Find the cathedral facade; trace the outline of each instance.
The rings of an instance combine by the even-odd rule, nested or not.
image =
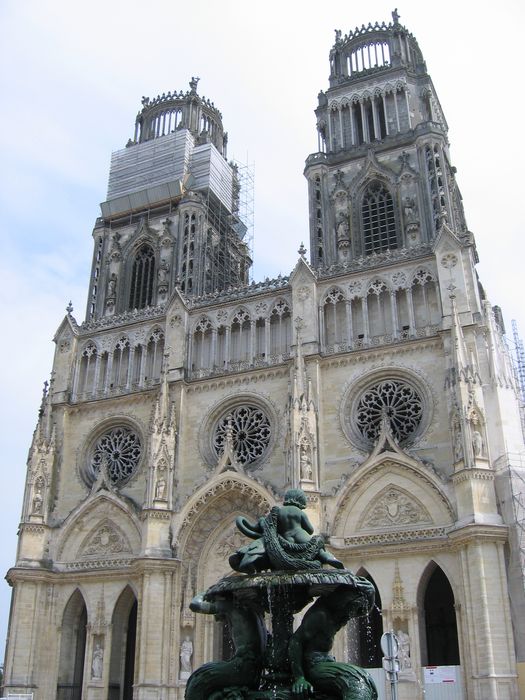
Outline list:
[[[344,36],[338,31],[330,55],[330,80],[315,109],[319,150],[305,160],[310,212],[309,252],[301,245],[296,266],[288,277],[249,283],[250,254],[239,206],[240,172],[227,158],[227,137],[218,108],[198,94],[196,78],[187,90],[143,100],[132,140],[112,157],[107,197],[93,231],[94,248],[85,321],[77,323],[70,309],[58,329],[51,382],[45,391],[30,451],[16,565],[7,573],[13,596],[5,664],[5,693],[32,693],[34,700],[181,700],[191,669],[228,653],[228,631],[220,622],[195,616],[187,606],[192,597],[229,572],[228,555],[245,542],[233,525],[237,514],[256,519],[279,501],[287,486],[301,487],[308,495],[308,515],[345,566],[372,581],[377,591],[375,612],[338,635],[336,656],[372,669],[381,697],[387,697],[377,642],[383,631],[394,630],[400,641],[400,699],[453,698],[516,700],[524,697],[525,613],[523,522],[516,505],[525,482],[523,431],[514,369],[507,353],[501,312],[489,302],[477,277],[474,235],[468,230],[449,147],[445,117],[417,42],[394,14],[391,23],[364,26]]]

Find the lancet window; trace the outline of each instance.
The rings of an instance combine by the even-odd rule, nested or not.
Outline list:
[[[162,365],[164,349],[164,333],[159,329],[155,329],[149,337],[146,350],[146,358],[145,381],[149,383],[153,382],[159,378],[160,376]]]
[[[95,388],[95,373],[98,355],[96,346],[91,341],[84,349],[81,356],[78,380],[78,392],[92,392]]]
[[[332,288],[326,296],[324,302],[324,322],[326,343],[328,347],[333,347],[337,344],[346,342],[348,338],[348,325],[346,313],[346,308],[347,304],[342,292],[336,288]]]
[[[132,309],[141,309],[152,305],[153,301],[153,296],[155,276],[155,255],[152,247],[148,244],[143,244],[138,251],[133,262],[131,278],[130,296],[129,307]]]
[[[270,352],[272,356],[288,354],[291,343],[291,318],[289,306],[284,300],[279,300],[275,305],[270,315]]]
[[[363,254],[368,255],[381,252],[398,247],[394,206],[392,195],[384,184],[376,180],[369,184],[364,193],[361,208],[361,217],[363,240]]]
[[[430,197],[431,201],[434,226],[436,232],[441,226],[442,217],[446,215],[446,204],[444,178],[440,152],[437,145],[432,146],[428,145],[425,148],[425,156]]]

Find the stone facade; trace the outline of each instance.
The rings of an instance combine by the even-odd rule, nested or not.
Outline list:
[[[94,253],[86,320],[78,325],[70,310],[57,331],[52,381],[46,389],[30,451],[16,565],[7,574],[14,591],[5,666],[6,690],[45,699],[173,700],[182,698],[191,668],[227,652],[227,633],[218,622],[193,616],[187,605],[192,596],[228,572],[227,557],[243,540],[234,527],[235,516],[259,517],[292,485],[308,493],[308,515],[347,567],[374,580],[380,610],[339,637],[337,655],[374,668],[381,664],[372,647],[383,630],[396,629],[401,643],[400,699],[422,698],[422,665],[449,666],[457,676],[450,698],[518,699],[517,675],[525,660],[523,567],[515,512],[509,505],[525,473],[517,456],[525,451],[515,375],[507,353],[500,316],[489,303],[477,278],[475,239],[467,227],[448,149],[447,124],[418,46],[394,13],[392,24],[371,25],[337,38],[330,54],[330,87],[320,94],[316,112],[320,150],[305,161],[310,205],[310,262],[303,247],[290,276],[248,285],[249,258],[236,205],[238,191],[235,167],[226,162],[226,139],[218,109],[198,96],[193,78],[188,92],[143,101],[133,142],[113,156],[108,199],[94,228]]]

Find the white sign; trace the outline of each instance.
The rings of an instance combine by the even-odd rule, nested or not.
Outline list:
[[[456,666],[426,666],[424,669],[424,680],[425,684],[456,683]]]

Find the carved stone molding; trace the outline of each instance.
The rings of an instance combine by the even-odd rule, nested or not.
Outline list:
[[[418,523],[432,523],[432,519],[426,508],[416,499],[399,489],[392,486],[381,492],[377,498],[368,506],[359,526],[359,530],[411,525]]]

